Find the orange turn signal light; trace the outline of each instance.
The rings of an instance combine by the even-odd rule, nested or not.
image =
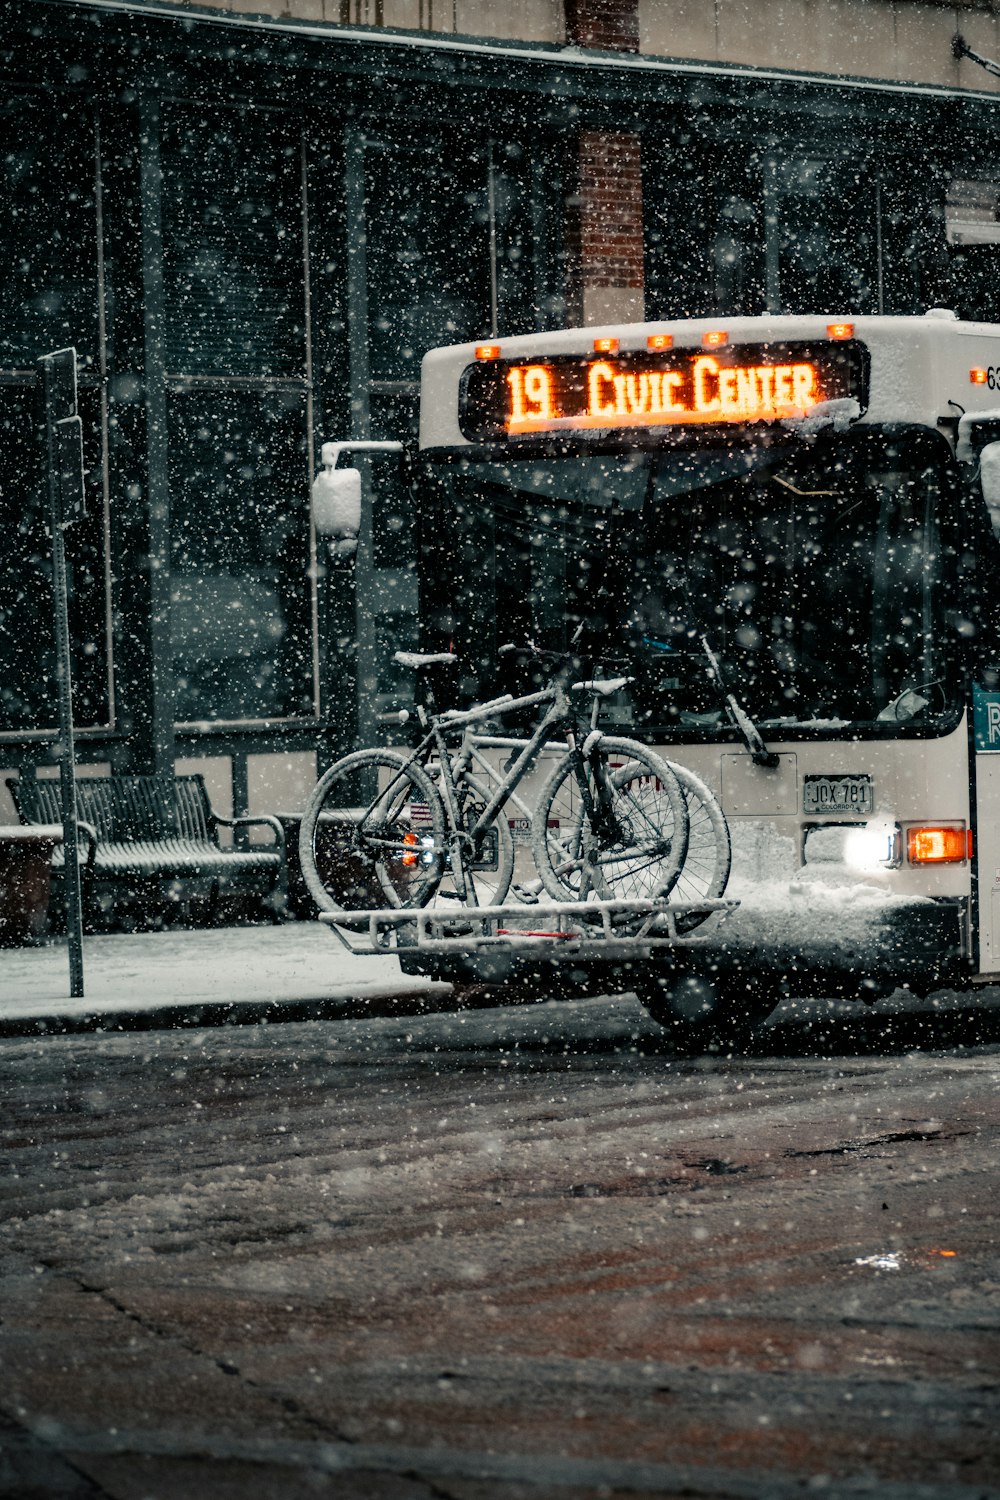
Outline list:
[[[417,850],[419,845],[419,838],[414,832],[410,831],[405,834],[403,838],[403,844],[415,852],[409,853],[404,853],[402,857],[402,863],[404,867],[412,868],[417,865],[419,857]]]
[[[906,831],[908,862],[916,864],[963,863],[972,856],[972,832],[961,823],[926,826],[909,826]]]
[[[711,330],[703,333],[702,340],[703,346],[707,348],[715,348],[725,345],[728,341],[728,332],[725,330]]]
[[[498,359],[500,355],[500,345],[496,343],[483,343],[475,346],[475,356],[478,361],[490,361]]]
[[[671,349],[674,342],[673,335],[668,333],[658,333],[647,336],[647,348],[652,351],[659,351]]]
[[[845,340],[853,338],[854,334],[854,324],[851,322],[835,322],[827,325],[827,335],[832,340]]]
[[[970,382],[979,385],[986,384],[988,379],[988,374],[986,369],[980,368],[975,368],[970,370],[969,374]]]
[[[593,340],[593,348],[596,353],[613,354],[619,352],[620,342],[617,337],[600,337]]]

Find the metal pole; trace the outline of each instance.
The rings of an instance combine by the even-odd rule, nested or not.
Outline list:
[[[331,556],[329,547],[323,547],[328,609],[327,673],[325,718],[331,730],[326,743],[338,755],[374,740],[376,732],[372,694],[366,685],[377,678],[378,666],[372,605],[374,552],[370,507],[364,506],[357,554],[350,556]],[[366,139],[355,126],[345,131],[345,198],[347,229],[347,315],[349,386],[351,405],[351,438],[357,441],[371,440],[371,372],[369,338],[366,178]]]
[[[779,163],[775,157],[769,155],[764,161],[763,192],[765,245],[765,293],[766,311],[770,313],[781,313],[781,303],[780,228],[781,202],[779,175]]]
[[[64,530],[83,513],[83,477],[80,421],[76,409],[76,349],[67,349],[42,357],[45,405],[48,478],[53,545],[53,573],[59,714],[58,753],[65,862],[64,893],[68,942],[71,996],[76,998],[84,995],[81,888],[79,867],[71,663]]]
[[[499,330],[499,281],[498,258],[497,199],[494,154],[494,143],[491,137],[488,143],[487,166],[487,185],[489,237],[490,331],[492,337],[497,337]]]

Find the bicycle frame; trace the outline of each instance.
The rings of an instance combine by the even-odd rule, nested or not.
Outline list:
[[[430,751],[436,754],[440,767],[439,787],[452,843],[452,868],[458,892],[463,902],[476,891],[466,883],[463,841],[467,841],[474,854],[495,818],[533,766],[544,745],[551,741],[553,730],[562,730],[574,767],[587,817],[595,820],[596,806],[584,773],[584,756],[577,743],[578,724],[563,672],[558,673],[551,687],[517,698],[506,695],[469,710],[449,710],[439,716],[430,716],[428,731],[409,759],[422,761]],[[461,778],[471,768],[474,750],[481,739],[493,738],[476,736],[472,726],[485,720],[547,703],[551,705],[526,741],[516,742],[518,752],[476,821],[469,830],[461,828]],[[444,736],[448,729],[466,726],[458,752],[452,756]],[[420,710],[422,724],[428,724],[426,713]]]

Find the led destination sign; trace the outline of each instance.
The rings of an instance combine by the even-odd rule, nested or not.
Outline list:
[[[463,435],[476,442],[559,433],[726,424],[759,424],[808,415],[820,402],[852,396],[867,405],[867,363],[863,346],[853,343],[760,345],[712,350],[684,349],[652,354],[640,352],[591,357],[561,356],[547,360],[495,361],[470,367],[463,378],[459,416]]]

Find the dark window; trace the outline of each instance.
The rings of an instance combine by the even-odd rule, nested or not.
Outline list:
[[[300,135],[295,123],[263,111],[202,111],[178,106],[165,111],[162,143],[166,369],[176,374],[269,376],[303,374],[305,359]]]
[[[264,110],[212,110],[177,104],[165,110],[162,136],[165,327],[164,365],[172,375],[188,377],[169,396],[168,454],[171,518],[171,628],[177,691],[177,717],[181,722],[311,716],[314,712],[307,454],[305,233],[300,124],[287,116]]]
[[[994,321],[1000,319],[1000,185],[995,177],[953,180],[948,189],[945,206],[945,224],[954,293],[948,302],[962,317],[975,320]]]
[[[775,222],[776,244],[774,249],[777,301],[781,312],[877,313],[878,309],[878,203],[868,161],[862,156],[845,161],[832,161],[806,155],[767,161],[765,171],[767,213]]]
[[[0,387],[0,527],[5,540],[0,569],[0,731],[22,731],[54,726],[58,716],[58,685],[56,676],[50,514],[44,459],[44,436],[39,388],[27,386]],[[105,522],[102,504],[91,495],[88,517],[65,531],[69,615],[76,723],[83,728],[107,723],[110,716],[106,627]],[[84,420],[88,463],[97,463],[93,447],[99,427],[98,393],[92,388],[80,392],[79,408]]]
[[[221,391],[175,395],[171,400],[169,427],[171,514],[171,627],[177,683],[177,713],[180,721],[305,716],[313,714],[308,496],[303,399],[298,393],[260,395]]]
[[[667,150],[651,140],[644,141],[643,169],[647,252],[647,315],[651,318],[680,318],[710,314],[753,315],[766,307],[764,252],[764,218],[760,163],[741,141],[716,140],[709,151],[681,131]]]
[[[0,224],[0,366],[31,368],[42,354],[75,345],[82,363],[93,359],[97,342],[97,241],[95,195],[96,161],[94,123],[77,101],[64,104],[59,96],[47,96],[44,101],[16,93],[0,100]]]
[[[805,143],[767,155],[738,140],[716,140],[710,149],[680,131],[668,147],[648,138],[644,142],[647,314],[650,318],[756,315],[764,312],[841,314],[914,313],[942,298],[943,234],[933,168],[925,159],[899,160],[869,141],[844,158],[827,156]],[[995,253],[976,244],[964,246],[955,259],[978,274]]]
[[[371,376],[375,380],[418,380],[421,356],[432,347],[475,339],[490,330],[490,217],[486,154],[453,141],[421,139],[419,148],[369,142],[365,156],[368,295]]]
[[[0,223],[0,369],[35,372],[40,355],[75,346],[82,368],[93,364],[98,342],[97,159],[94,119],[77,101],[10,93],[0,101]],[[4,539],[0,571],[0,730],[16,732],[54,726],[57,715],[50,529],[40,385],[17,378],[0,383],[0,525]],[[84,727],[107,723],[110,716],[105,565],[106,535],[103,506],[92,498],[90,517],[67,530],[66,549],[76,719]],[[79,408],[84,420],[87,467],[99,468],[101,416],[97,389],[81,388]]]

